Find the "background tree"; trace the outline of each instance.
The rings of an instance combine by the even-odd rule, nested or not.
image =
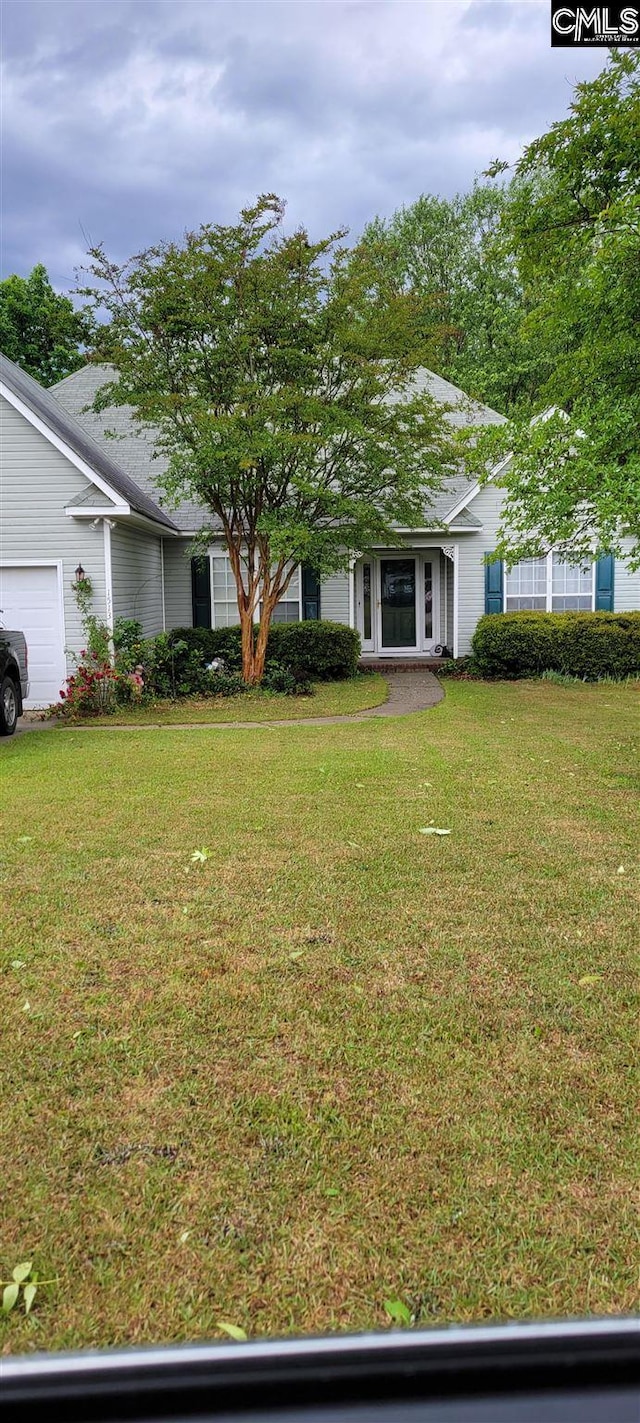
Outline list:
[[[501,222],[502,242],[514,255],[529,310],[523,327],[528,341],[546,354],[547,372],[536,393],[536,410],[557,406],[567,413],[533,423],[520,419],[490,436],[478,447],[478,456],[515,451],[503,478],[506,494],[499,552],[511,560],[554,546],[578,560],[591,558],[594,542],[601,551],[619,552],[625,531],[635,539],[635,562],[640,565],[640,57],[635,51],[615,52],[597,79],[578,85],[568,117],[524,150]]]
[[[275,603],[286,591],[295,566],[304,561],[324,575],[345,567],[350,556],[379,542],[398,541],[391,525],[423,523],[425,506],[453,465],[452,439],[440,408],[411,382],[416,370],[431,353],[422,315],[411,296],[399,291],[391,275],[375,276],[365,249],[350,252],[339,245],[343,233],[312,244],[304,229],[284,236],[282,203],[271,194],[243,213],[235,226],[204,226],[179,245],[165,242],[120,266],[109,262],[101,248],[91,251],[91,283],[83,292],[110,317],[100,334],[100,350],[117,368],[119,380],[101,389],[96,408],[125,402],[158,433],[157,445],[170,460],[163,485],[170,498],[192,497],[210,510],[213,522],[202,538],[222,529],[236,583],[245,681],[253,684],[262,678],[268,631]]]
[[[522,325],[527,306],[513,251],[503,241],[501,219],[510,199],[508,190],[492,182],[477,182],[469,193],[445,200],[426,194],[385,221],[378,218],[368,225],[362,238],[375,261],[392,273],[400,288],[411,293],[422,306],[427,328],[439,321],[442,337],[437,372],[503,413],[531,405],[539,379],[540,348],[527,341]]]
[[[70,298],[55,292],[43,265],[37,264],[26,279],[13,274],[0,284],[0,350],[7,356],[45,386],[49,386],[80,367],[86,359],[82,348],[92,341],[93,325],[88,312],[76,310]]]

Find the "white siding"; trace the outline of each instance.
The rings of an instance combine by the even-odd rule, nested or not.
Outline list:
[[[624,561],[616,557],[614,573],[614,611],[619,612],[624,612],[640,610],[640,569],[632,573]],[[630,552],[632,545],[632,539],[625,539],[623,547]]]
[[[93,529],[89,520],[75,520],[64,513],[65,506],[88,491],[89,481],[39,432],[5,400],[0,399],[0,442],[2,451],[0,559],[7,564],[57,560],[62,562],[65,646],[68,652],[78,652],[84,644],[81,624],[72,589],[75,568],[80,562],[94,585],[93,611],[101,620],[106,618],[103,526]],[[70,672],[74,664],[68,656],[67,665]],[[100,504],[106,504],[105,496],[100,494]]]
[[[462,656],[470,652],[473,633],[479,619],[484,614],[485,590],[484,556],[495,548],[503,494],[488,484],[474,499],[470,509],[474,516],[481,520],[483,527],[476,533],[459,536],[451,541],[459,545],[458,582],[458,654]]]
[[[162,568],[161,539],[127,524],[119,523],[111,534],[111,547],[113,606],[114,619],[118,617],[134,618],[142,622],[144,637],[151,637],[161,632],[163,627],[162,604]]]
[[[321,619],[349,625],[349,576],[342,572],[333,575],[321,582],[320,605]]]
[[[193,621],[191,575],[191,541],[185,538],[173,539],[165,538],[163,542],[164,548],[164,573],[166,629],[185,627],[191,627]]]

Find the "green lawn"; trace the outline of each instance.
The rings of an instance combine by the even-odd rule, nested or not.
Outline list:
[[[312,696],[291,696],[266,692],[259,689],[229,697],[197,697],[124,708],[106,717],[87,719],[86,725],[160,725],[239,721],[256,722],[351,714],[381,704],[388,698],[388,688],[385,679],[378,674],[366,673],[343,681],[315,684]]]
[[[419,1322],[613,1312],[637,1307],[635,1052],[637,1040],[634,861],[637,846],[637,696],[631,687],[453,683],[437,709],[407,718],[229,733],[43,731],[1,745],[5,919],[0,959],[3,1006],[2,1279],[25,1258],[59,1284],[43,1288],[29,1320],[15,1312],[0,1324],[0,1349],[15,1351],[211,1337],[224,1319],[255,1335],[385,1326],[384,1300],[401,1297]],[[441,837],[419,833],[431,823],[452,833]]]

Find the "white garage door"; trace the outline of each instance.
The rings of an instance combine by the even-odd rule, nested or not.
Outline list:
[[[49,566],[0,567],[0,623],[6,628],[23,632],[27,643],[30,687],[26,708],[38,708],[47,706],[57,700],[66,675],[63,628],[61,612],[58,568]]]

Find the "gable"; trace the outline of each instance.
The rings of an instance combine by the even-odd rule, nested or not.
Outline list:
[[[172,520],[134,482],[98,444],[58,404],[53,396],[5,356],[0,354],[0,393],[12,407],[92,483],[124,513],[129,514],[133,509],[144,517],[165,526],[172,532],[176,531]]]

